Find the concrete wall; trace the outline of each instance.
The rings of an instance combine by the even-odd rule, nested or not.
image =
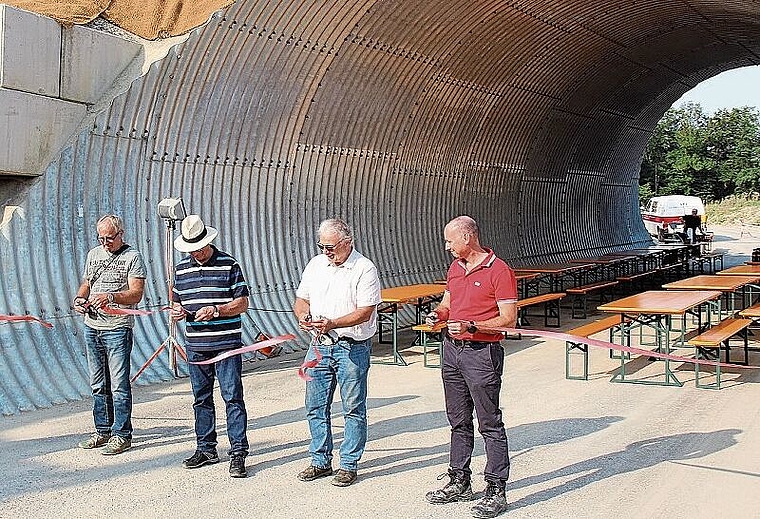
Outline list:
[[[144,52],[141,44],[104,32],[78,26],[64,28],[52,19],[5,5],[0,5],[0,137],[0,175],[39,176],[48,165],[87,123],[91,107],[99,102],[114,86],[127,69],[137,63]],[[133,70],[131,79],[139,76]]]

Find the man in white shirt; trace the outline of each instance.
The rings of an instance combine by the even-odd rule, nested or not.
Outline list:
[[[332,461],[333,441],[331,427],[330,411],[336,383],[340,388],[345,424],[343,441],[340,448],[340,467],[332,481],[333,485],[343,487],[351,485],[357,479],[357,467],[365,447],[367,436],[367,418],[366,414],[367,380],[370,363],[371,339],[377,328],[377,306],[381,301],[379,276],[374,264],[354,249],[351,230],[345,222],[337,218],[323,221],[320,225],[318,246],[322,252],[311,260],[304,270],[296,295],[294,311],[301,328],[318,337],[306,358],[315,359],[317,348],[322,359],[309,373],[311,380],[307,381],[305,404],[312,440],[310,444],[311,465],[297,475],[301,481],[310,481],[333,474]]]

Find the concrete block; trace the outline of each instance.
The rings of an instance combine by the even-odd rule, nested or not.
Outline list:
[[[139,55],[143,52],[143,46],[138,43],[124,39],[116,35],[79,26],[63,29],[62,38],[61,81],[61,98],[77,102],[93,104],[115,85],[116,80],[135,59]],[[131,75],[129,82],[140,75],[141,61]]]
[[[61,43],[61,26],[53,19],[6,5],[0,5],[0,87],[15,89],[27,92],[57,97],[59,93]]]
[[[51,161],[57,157],[68,140],[79,128],[87,114],[86,105],[28,93],[0,88],[0,175],[41,175]]]

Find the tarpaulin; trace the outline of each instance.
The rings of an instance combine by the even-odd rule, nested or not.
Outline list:
[[[149,40],[180,35],[206,23],[213,12],[230,6],[235,0],[138,0],[4,0],[3,3],[52,18],[65,26],[88,23],[100,16],[127,31]]]

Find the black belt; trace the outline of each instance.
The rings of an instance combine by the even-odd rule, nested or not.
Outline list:
[[[486,345],[495,344],[499,344],[499,341],[477,341],[465,339],[457,339],[447,334],[446,337],[452,344],[458,347],[468,347],[481,348]]]
[[[339,341],[343,341],[348,343],[351,344],[355,344],[362,343],[366,341],[366,339],[362,340],[355,339],[350,337],[349,337],[342,336],[338,338]]]

